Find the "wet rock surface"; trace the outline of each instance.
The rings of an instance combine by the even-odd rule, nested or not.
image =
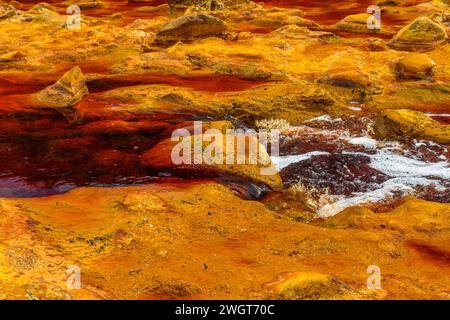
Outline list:
[[[0,298],[48,299],[449,299],[448,280],[441,276],[448,272],[450,179],[449,150],[450,70],[448,37],[450,8],[447,1],[381,1],[382,23],[380,30],[367,29],[369,1],[293,1],[256,3],[251,1],[80,1],[80,29],[68,27],[67,2],[0,4],[0,211]],[[188,146],[201,139],[201,151],[212,149],[194,129],[199,120],[207,130],[226,134],[226,129],[240,129],[254,134],[258,130],[280,130],[279,153],[265,146],[261,163],[250,162],[251,155],[241,151],[246,164],[223,164],[219,160],[204,164],[173,164],[174,131],[189,133]],[[390,276],[383,277],[382,290],[367,290],[367,267],[375,263]],[[68,265],[81,267],[82,289],[72,290],[66,286]],[[231,152],[218,142],[215,151]],[[278,169],[269,175],[261,169]]]
[[[413,51],[419,51],[428,50],[446,41],[447,37],[446,31],[442,25],[433,21],[427,17],[418,18],[402,29],[394,36],[390,43],[392,47],[400,50]]]
[[[175,19],[160,27],[156,36],[156,40],[160,42],[193,40],[199,38],[213,36],[218,36],[227,30],[226,24],[221,20],[209,15],[201,14],[191,15],[185,16]]]
[[[342,195],[349,195],[355,192],[365,192],[371,189],[371,183],[376,185],[388,180],[388,177],[382,173],[370,167],[370,158],[362,155],[344,155],[334,154],[330,155],[315,156],[299,163],[294,163],[283,169],[281,173],[283,180],[287,185],[301,182],[308,185],[323,189],[327,187],[333,194]]]
[[[85,77],[78,66],[73,68],[66,73],[54,84],[37,93],[37,101],[44,107],[48,107],[63,108],[73,106],[82,100],[89,92],[85,82]]]

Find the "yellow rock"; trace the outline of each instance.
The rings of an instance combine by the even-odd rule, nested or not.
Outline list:
[[[450,125],[442,125],[425,114],[417,111],[394,109],[386,110],[380,115],[375,124],[374,129],[377,135],[387,139],[395,139],[416,138],[430,140],[440,143],[446,144],[450,144]]]
[[[192,15],[182,16],[167,23],[160,28],[156,36],[156,41],[163,42],[193,40],[197,38],[217,36],[226,31],[228,26],[221,20],[212,16],[204,14],[194,14]]]
[[[325,220],[323,226],[331,228],[341,228],[345,229],[354,228],[365,229],[369,229],[373,227],[373,221],[374,213],[369,209],[362,207],[351,207],[353,208],[348,208],[333,216]]]
[[[89,93],[88,89],[85,83],[85,77],[77,65],[67,72],[54,84],[37,93],[37,101],[45,107],[62,108],[69,107],[74,105],[81,101],[83,97]]]
[[[201,172],[205,172],[209,170],[226,172],[253,180],[258,182],[262,182],[273,188],[278,188],[282,187],[282,181],[280,176],[273,164],[264,146],[260,144],[257,137],[253,135],[246,135],[241,138],[237,135],[224,134],[219,130],[215,129],[215,131],[207,131],[202,134],[198,134],[179,138],[179,141],[167,139],[161,142],[144,154],[142,158],[143,164],[147,167],[157,169],[180,169],[184,171]]]
[[[421,79],[433,76],[436,63],[427,55],[418,53],[412,53],[398,60],[395,64],[395,71],[398,77],[401,78]]]
[[[279,299],[288,300],[324,299],[330,299],[337,296],[341,293],[341,288],[342,286],[333,276],[316,272],[298,272],[290,274],[281,274],[278,281],[271,283],[265,284],[265,287],[271,288],[276,292]]]
[[[337,30],[342,31],[360,33],[384,33],[384,29],[370,29],[368,27],[368,22],[372,15],[365,13],[357,14],[347,16],[336,24],[335,27]]]
[[[22,52],[18,51],[13,51],[4,54],[0,56],[0,62],[10,62],[17,61],[21,60],[25,58],[25,56]]]
[[[446,42],[447,37],[446,31],[443,26],[427,17],[419,17],[403,28],[393,37],[389,45],[395,49],[413,51],[429,50],[437,45]]]

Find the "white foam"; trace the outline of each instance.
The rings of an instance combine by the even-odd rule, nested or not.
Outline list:
[[[377,147],[377,141],[374,139],[373,139],[366,137],[356,137],[348,140],[348,144],[349,143],[353,145],[361,145],[365,147],[366,148],[373,149]]]
[[[378,170],[391,177],[432,177],[446,179],[450,179],[450,168],[448,160],[437,162],[427,162],[416,159],[410,158],[394,153],[387,149],[382,149],[374,154],[370,154],[351,152],[343,152],[347,154],[358,154],[368,156],[371,160],[370,167]]]
[[[331,153],[320,151],[314,151],[312,152],[306,153],[299,155],[279,156],[281,157],[272,156],[271,159],[277,170],[281,170],[291,164],[294,163],[310,159],[314,156],[324,155],[328,155]]]
[[[320,209],[317,214],[321,217],[330,217],[349,207],[367,203],[372,203],[384,200],[394,195],[394,192],[402,194],[407,194],[414,193],[415,188],[419,186],[433,186],[444,191],[445,187],[436,179],[450,179],[450,168],[448,160],[432,163],[426,162],[396,154],[387,149],[383,149],[374,154],[369,154],[353,152],[343,152],[347,154],[360,154],[370,157],[371,161],[369,166],[393,178],[386,181],[377,189],[363,193],[355,193],[353,197],[344,198],[332,204],[328,204]]]
[[[450,117],[450,114],[441,114],[431,113],[427,113],[425,114],[431,117]]]
[[[367,203],[372,203],[381,201],[389,197],[399,193],[404,195],[413,193],[415,188],[419,186],[429,186],[433,185],[438,189],[443,188],[437,181],[425,178],[408,178],[403,177],[399,178],[393,178],[383,183],[379,189],[363,193],[355,193],[355,197],[344,198],[332,204],[324,205],[317,213],[318,216],[324,218],[336,215],[336,214],[349,207]]]

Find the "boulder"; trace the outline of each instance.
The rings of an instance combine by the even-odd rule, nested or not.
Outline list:
[[[37,93],[37,99],[40,105],[44,106],[44,107],[61,108],[69,107],[74,105],[81,101],[89,92],[85,82],[85,77],[80,68],[77,65],[67,72],[54,84]]]
[[[171,12],[181,10],[183,11],[189,8],[193,8],[197,10],[209,10],[214,11],[226,9],[232,9],[237,7],[243,4],[246,4],[250,2],[249,0],[168,0],[168,4],[170,8]]]
[[[237,135],[222,132],[213,126],[207,125],[210,129],[202,134],[195,133],[192,135],[175,137],[164,140],[142,155],[142,164],[146,167],[161,172],[169,172],[181,175],[204,177],[211,176],[220,176],[222,172],[257,182],[261,182],[273,188],[278,188],[282,186],[281,178],[275,169],[265,147],[260,144],[256,135],[247,135],[248,139],[239,140]],[[255,147],[256,152],[250,152],[251,145]]]
[[[221,20],[212,16],[204,14],[195,14],[191,15],[183,16],[169,22],[161,27],[158,32],[156,38],[157,42],[164,42],[187,41],[193,40],[199,38],[214,36],[218,36],[227,30],[226,24]]]
[[[335,27],[337,30],[346,32],[363,33],[379,33],[382,31],[378,29],[369,29],[367,23],[372,15],[365,13],[357,14],[347,16],[336,24]]]
[[[434,72],[435,63],[428,55],[419,53],[413,53],[397,60],[394,64],[394,70],[398,78],[405,79],[420,79],[429,78],[433,76]]]
[[[390,47],[397,50],[412,51],[424,51],[429,50],[440,44],[446,42],[447,37],[446,30],[443,26],[427,17],[419,17],[403,28],[393,37],[389,43]]]
[[[388,109],[383,112],[378,118],[374,126],[375,135],[385,139],[412,139],[410,138],[429,140],[439,143],[446,144],[450,144],[450,125],[443,125],[423,113],[410,110]]]

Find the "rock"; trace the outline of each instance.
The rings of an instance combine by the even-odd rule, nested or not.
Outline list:
[[[152,44],[155,38],[155,34],[151,32],[147,32],[140,30],[128,30],[126,34],[127,38],[132,44],[136,44],[144,46],[148,46]]]
[[[168,0],[168,4],[170,8],[171,12],[179,10],[185,10],[192,7],[197,10],[209,10],[214,11],[226,9],[232,9],[240,6],[240,5],[249,3],[249,0]]]
[[[432,4],[437,7],[443,7],[450,6],[450,0],[432,0]]]
[[[403,139],[412,138],[430,140],[438,143],[449,144],[450,142],[450,125],[442,125],[425,114],[420,112],[408,110],[388,109],[383,112],[378,118],[374,126],[375,135],[387,139]]]
[[[142,158],[142,162],[145,167],[160,171],[166,170],[176,173],[201,176],[216,175],[221,172],[225,172],[258,182],[262,182],[271,187],[276,188],[281,187],[282,183],[279,175],[276,171],[266,150],[259,142],[256,136],[248,135],[248,140],[238,140],[237,136],[228,133],[224,134],[217,129],[213,131],[208,131],[202,134],[196,134],[189,136],[164,140],[145,153]],[[256,152],[249,152],[250,145],[260,149]],[[221,142],[219,139],[217,144],[210,142],[220,136]],[[199,155],[199,161],[195,161],[196,155]],[[230,163],[226,163],[230,157],[233,159]],[[227,146],[227,141],[231,142],[232,146]],[[238,162],[240,158],[243,162]],[[241,144],[245,147],[240,148]]]
[[[440,44],[446,42],[447,36],[445,28],[441,25],[433,21],[427,17],[419,17],[399,31],[392,39],[389,43],[389,46],[396,50],[413,51],[422,51],[429,50]]]
[[[0,62],[13,62],[23,60],[26,56],[22,52],[18,51],[11,51],[13,52],[9,52],[0,56]]]
[[[166,15],[169,11],[169,5],[167,4],[160,4],[162,5],[154,6],[146,6],[140,7],[136,9],[139,12],[151,12],[166,13]]]
[[[394,67],[395,72],[398,78],[407,79],[422,79],[432,77],[434,73],[435,62],[425,54],[416,53],[412,53],[396,61]]]
[[[75,105],[79,102],[89,93],[85,81],[86,80],[80,68],[77,65],[67,72],[54,84],[37,93],[37,101],[46,107],[63,108]]]
[[[373,101],[369,104],[379,110],[392,109],[411,109],[424,112],[430,112],[430,106],[435,106],[439,105],[446,106],[450,104],[450,84],[438,81],[404,81],[386,85],[385,84],[384,90],[381,94],[373,96]],[[442,107],[438,113],[447,113],[445,107]]]
[[[373,218],[375,213],[369,209],[362,207],[352,207],[348,208],[329,218],[324,221],[323,226],[328,228],[347,229],[357,229],[370,230],[373,226]]]
[[[17,10],[16,9],[13,5],[9,4],[0,4],[0,21],[11,17],[17,14]]]
[[[319,25],[313,21],[308,19],[301,18],[298,14],[290,15],[289,12],[269,12],[259,16],[254,19],[249,21],[250,24],[252,24],[265,27],[278,28],[289,25],[295,25],[301,27],[305,27],[311,29],[318,29]]]
[[[360,48],[360,49],[372,52],[385,51],[389,49],[386,43],[382,39],[374,38],[370,38],[362,41],[356,46]]]
[[[258,81],[262,81],[268,79],[273,75],[267,71],[262,69],[257,65],[253,63],[244,63],[237,65],[232,65],[225,63],[218,63],[220,64],[213,65],[212,68],[216,74],[221,75],[234,75],[241,79]]]
[[[221,20],[212,16],[203,14],[195,14],[193,15],[183,16],[173,20],[162,26],[158,31],[156,39],[159,42],[186,41],[195,40],[193,39],[214,36],[218,36],[227,30],[226,24]]]
[[[340,31],[360,33],[378,33],[382,30],[374,29],[369,29],[367,25],[367,20],[373,15],[365,13],[357,14],[347,16],[336,24],[335,28]]]
[[[48,4],[44,3],[41,3],[36,5],[27,11],[26,13],[31,14],[37,15],[40,14],[59,15],[56,11],[56,8]]]
[[[158,197],[150,192],[142,191],[134,191],[136,192],[131,192],[125,196],[121,204],[125,206],[128,210],[136,212],[140,214],[147,213],[157,213],[166,210],[168,206]]]
[[[137,19],[132,22],[125,27],[126,30],[136,30],[146,31],[151,31],[153,30],[153,26],[152,25],[148,20],[142,19]]]
[[[83,10],[98,9],[105,8],[106,6],[107,5],[103,2],[98,0],[80,0],[75,3],[75,4],[79,6],[79,8]]]
[[[336,69],[331,69],[327,75],[326,80],[329,84],[336,86],[348,88],[364,88],[369,86],[370,82],[368,76],[361,71],[357,69],[352,69],[348,70],[344,68],[334,68]]]
[[[240,90],[223,94],[211,93],[179,87],[153,85],[120,88],[103,93],[101,98],[108,99],[131,100],[134,106],[128,110],[133,113],[150,112],[180,112],[197,113],[213,115],[224,114],[231,116],[251,127],[256,120],[275,118],[286,120],[292,124],[297,125],[308,119],[327,113],[332,113],[338,111],[337,100],[327,90],[316,85],[312,85],[308,82],[298,82],[290,85],[276,83],[268,85],[258,86],[249,90]]]
[[[326,65],[325,77],[321,80],[331,85],[348,88],[367,88],[370,84],[369,77],[362,70],[361,63],[355,53],[343,51],[344,52],[337,52],[325,59],[322,63]]]
[[[278,299],[287,300],[298,300],[321,299],[332,299],[342,294],[342,284],[334,277],[330,275],[316,272],[296,272],[294,273],[280,274],[277,281],[265,284],[264,287],[269,288],[275,291]]]

